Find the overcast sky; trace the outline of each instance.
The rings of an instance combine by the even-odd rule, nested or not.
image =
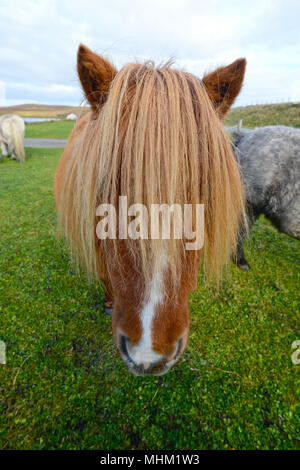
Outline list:
[[[132,60],[154,59],[157,63],[173,57],[179,66],[201,77],[204,72],[220,65],[225,65],[240,57],[246,57],[248,62],[245,84],[236,104],[245,104],[289,100],[300,101],[300,0],[237,0],[122,0],[0,0],[0,105],[31,103],[66,104],[79,105],[83,99],[76,73],[76,50],[80,42],[111,59],[119,67]]]

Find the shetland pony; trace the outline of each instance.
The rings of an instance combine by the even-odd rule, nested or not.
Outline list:
[[[11,153],[12,158],[21,162],[24,162],[25,157],[24,146],[24,139],[25,125],[23,119],[17,115],[9,114],[0,117],[0,149],[3,155],[9,157]],[[0,161],[2,158],[0,155]]]
[[[206,272],[218,280],[234,249],[244,209],[244,195],[239,171],[221,121],[241,89],[246,62],[243,58],[204,76],[202,81],[189,73],[173,69],[170,63],[156,68],[152,62],[127,64],[119,71],[107,60],[80,44],[77,63],[78,73],[85,95],[91,106],[91,112],[79,120],[71,135],[58,167],[55,179],[55,192],[58,215],[74,259],[86,269],[87,273],[104,283],[106,298],[112,305],[112,324],[114,339],[121,356],[131,372],[137,375],[158,375],[167,372],[178,360],[186,346],[189,328],[188,295],[197,286],[197,275],[201,257]],[[127,196],[129,204],[140,203],[149,208],[151,204],[205,204],[204,250],[187,251],[183,241],[171,236],[169,240],[157,239],[111,239],[99,240],[96,235],[96,227],[99,219],[96,215],[96,207],[101,203],[111,204],[119,211],[119,195]]]
[[[252,130],[248,129],[226,128],[226,130],[232,134],[235,156],[240,165],[246,193],[248,224],[249,229],[261,214],[265,215],[275,226],[281,232],[300,240],[300,129],[284,126],[267,126]],[[248,271],[249,266],[245,258],[243,247],[243,241],[245,234],[241,230],[241,237],[239,241],[236,260],[238,267]]]

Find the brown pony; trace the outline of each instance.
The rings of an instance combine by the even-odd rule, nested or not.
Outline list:
[[[197,286],[197,275],[201,259],[206,272],[218,281],[235,248],[240,224],[244,217],[244,197],[240,175],[221,121],[241,89],[246,65],[245,59],[240,59],[207,75],[201,80],[184,71],[175,70],[170,63],[156,68],[152,62],[128,64],[119,71],[109,62],[81,44],[78,51],[78,75],[92,111],[79,120],[71,135],[58,167],[55,180],[55,192],[59,218],[75,261],[85,267],[88,274],[104,282],[106,299],[112,306],[112,324],[115,343],[130,371],[137,375],[164,374],[178,361],[186,346],[189,328],[188,294]],[[149,209],[152,204],[204,204],[204,248],[186,251],[184,241],[172,236],[168,239],[112,239],[98,240],[95,227],[101,218],[95,214],[99,203],[112,204],[119,212],[119,199],[121,195],[128,197],[128,205],[139,202]]]

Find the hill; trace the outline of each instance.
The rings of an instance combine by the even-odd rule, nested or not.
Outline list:
[[[286,125],[300,128],[300,103],[283,103],[279,104],[260,105],[234,108],[230,111],[225,119],[224,124],[228,126],[235,126],[242,118],[243,122],[243,127],[254,128],[269,125]],[[90,109],[88,106],[81,106],[79,107],[69,106],[34,104],[25,104],[21,105],[5,107],[0,107],[0,115],[10,113],[17,114],[23,117],[43,117],[64,119],[68,114],[73,113],[82,115]]]
[[[86,106],[82,106],[78,107],[74,106],[48,105],[40,104],[24,104],[20,105],[3,107],[0,107],[0,115],[7,114],[15,114],[19,115],[23,117],[30,117],[53,118],[57,118],[64,119],[68,114],[73,113],[81,115],[87,112],[90,108]]]
[[[232,108],[225,119],[224,124],[228,126],[234,126],[242,119],[243,121],[242,126],[248,128],[260,127],[270,125],[285,125],[300,128],[300,103],[282,103],[280,104],[275,104],[251,106]]]

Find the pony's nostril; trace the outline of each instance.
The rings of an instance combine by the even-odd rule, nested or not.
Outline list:
[[[122,353],[126,355],[128,354],[127,347],[127,343],[128,339],[127,336],[123,335],[121,335],[120,338],[120,348]]]
[[[169,361],[176,361],[180,354],[181,354],[183,345],[183,338],[180,338],[177,342],[174,348],[173,353],[170,357],[169,355]]]
[[[122,334],[121,336],[120,334],[120,350],[121,352],[126,358],[130,363],[134,363],[133,362],[130,356],[129,357],[128,348],[128,344],[130,340],[129,339],[127,336]]]

